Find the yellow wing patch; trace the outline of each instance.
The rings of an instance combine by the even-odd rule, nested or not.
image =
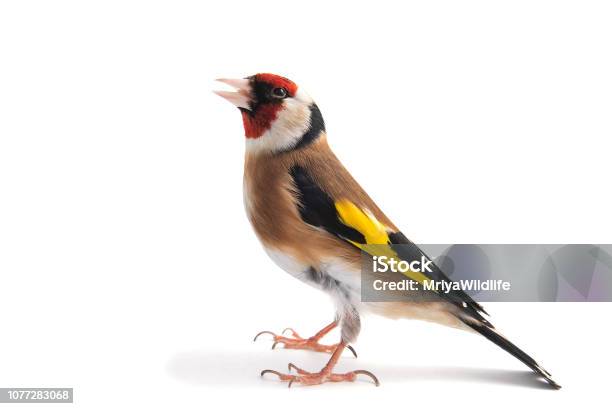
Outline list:
[[[341,220],[344,224],[357,230],[365,237],[367,244],[388,244],[389,240],[386,227],[381,223],[369,212],[367,213],[363,211],[352,202],[343,199],[336,202],[335,205],[336,209]]]
[[[373,256],[383,256],[400,261],[401,259],[391,247],[388,233],[389,228],[376,219],[376,218],[371,212],[363,210],[347,199],[342,199],[335,202],[335,207],[342,223],[360,232],[365,238],[366,244],[359,243],[349,240],[352,244]],[[407,277],[418,282],[423,282],[430,279],[422,273],[410,270],[404,273]]]

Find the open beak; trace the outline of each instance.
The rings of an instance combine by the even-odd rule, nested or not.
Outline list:
[[[236,91],[219,91],[215,90],[213,92],[229,101],[237,107],[249,110],[250,108],[249,104],[251,100],[251,92],[250,81],[247,79],[217,79],[217,81],[224,83],[236,89]]]

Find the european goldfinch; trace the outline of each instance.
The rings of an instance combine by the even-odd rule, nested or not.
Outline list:
[[[328,146],[324,122],[321,112],[310,96],[289,79],[274,74],[258,74],[242,79],[218,79],[236,90],[215,92],[238,107],[242,116],[246,139],[244,178],[244,202],[248,218],[269,256],[285,271],[304,282],[322,290],[330,295],[336,306],[336,319],[312,337],[302,338],[291,328],[289,337],[264,331],[274,337],[274,345],[281,343],[287,348],[312,350],[331,353],[330,361],[318,372],[310,373],[289,363],[289,372],[295,368],[296,374],[265,370],[261,374],[273,373],[283,381],[312,385],[327,382],[354,381],[358,374],[369,375],[378,387],[379,382],[371,372],[360,370],[341,374],[332,372],[343,350],[356,341],[360,330],[360,313],[369,312],[396,318],[416,318],[479,333],[511,354],[545,379],[552,387],[559,388],[548,373],[524,352],[500,334],[484,316],[485,310],[462,290],[435,293],[426,301],[408,296],[401,302],[361,302],[362,251],[373,256],[387,255],[408,261],[427,256],[392,223],[346,170]],[[414,272],[408,276],[418,282],[432,280],[449,282],[450,280],[434,263],[430,273]],[[342,331],[340,341],[333,345],[321,345],[318,340],[338,325]]]

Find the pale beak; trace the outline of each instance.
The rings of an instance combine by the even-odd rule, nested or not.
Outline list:
[[[251,90],[250,81],[247,79],[217,79],[217,81],[227,84],[236,89],[236,91],[219,91],[215,90],[213,92],[227,100],[239,108],[250,109],[249,104],[251,100]]]

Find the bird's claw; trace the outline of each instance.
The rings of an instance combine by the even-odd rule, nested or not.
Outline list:
[[[285,328],[282,333],[278,335],[270,331],[260,331],[254,338],[255,342],[261,335],[266,334],[273,336],[273,343],[271,349],[275,349],[278,344],[282,344],[285,349],[296,349],[311,350],[319,352],[332,353],[336,350],[338,344],[328,345],[320,344],[318,337],[302,338],[296,331],[291,328]],[[355,350],[352,346],[348,345],[346,348],[352,352],[356,359],[358,356]],[[290,330],[292,338],[281,335]]]
[[[260,336],[264,334],[269,334],[273,336],[274,337],[278,336],[277,335],[270,331],[261,331],[254,337],[253,342],[255,342],[258,338]]]
[[[372,372],[365,370],[356,370],[352,372],[356,375],[360,374],[365,375],[371,378],[377,387],[380,386],[380,383],[378,379]]]
[[[355,358],[358,358],[358,356],[355,349],[350,345],[347,345],[346,348],[350,350],[353,354]]]
[[[334,373],[327,371],[323,371],[316,373],[312,373],[304,370],[289,362],[288,367],[289,373],[293,368],[299,375],[284,374],[277,371],[268,369],[261,372],[262,378],[267,372],[278,376],[281,381],[288,381],[288,388],[290,388],[295,381],[304,385],[315,385],[327,382],[354,382],[358,375],[366,375],[374,382],[375,386],[379,386],[380,383],[377,377],[369,371],[365,370],[356,370],[342,374]]]
[[[294,338],[299,339],[304,339],[292,328],[288,328],[290,327],[286,328],[282,331],[281,335],[284,335],[285,333],[285,332],[289,331]]]

